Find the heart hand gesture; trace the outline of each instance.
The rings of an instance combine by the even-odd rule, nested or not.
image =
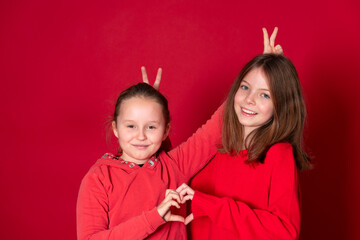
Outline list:
[[[169,207],[174,206],[177,208],[180,208],[180,205],[179,205],[181,202],[179,194],[175,191],[171,189],[167,189],[165,194],[165,198],[160,204],[157,208],[157,210],[159,214],[166,222],[170,221],[174,221],[185,222],[184,217],[177,215],[172,214]]]
[[[176,189],[177,194],[178,193],[182,204],[189,200],[192,200],[195,193],[195,191],[186,184],[184,183]],[[185,226],[186,225],[190,223],[194,218],[192,213],[186,217],[184,221]]]

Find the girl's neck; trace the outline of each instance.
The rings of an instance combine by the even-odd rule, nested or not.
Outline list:
[[[142,164],[146,163],[149,159],[141,160],[130,157],[125,154],[121,154],[120,157],[123,160],[128,162],[132,162],[136,164]]]
[[[242,150],[245,150],[246,148],[246,147],[251,140],[252,136],[251,137],[251,132],[255,129],[244,128],[244,132],[243,143]]]

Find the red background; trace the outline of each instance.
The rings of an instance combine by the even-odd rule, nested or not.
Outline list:
[[[75,214],[76,198],[81,179],[96,159],[106,152],[114,152],[114,145],[106,143],[107,121],[118,93],[126,87],[141,80],[140,65],[146,65],[151,81],[155,78],[157,67],[164,67],[161,90],[169,99],[172,116],[171,139],[176,145],[183,141],[203,123],[224,99],[231,84],[244,64],[262,50],[262,27],[279,27],[278,41],[298,69],[308,108],[308,123],[305,136],[306,146],[314,157],[314,170],[301,173],[303,208],[301,239],[360,239],[358,223],[360,195],[359,186],[360,181],[359,126],[360,119],[359,94],[359,40],[360,36],[359,5],[356,0],[322,1],[204,1],[185,0],[181,1],[52,1],[38,0],[28,1],[15,0],[0,2],[0,70],[1,124],[0,211],[1,239],[76,239]]]

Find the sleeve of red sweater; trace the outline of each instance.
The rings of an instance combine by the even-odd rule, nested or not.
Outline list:
[[[288,144],[281,144],[279,148],[274,148],[269,150],[265,161],[271,161],[275,164],[272,166],[271,179],[269,185],[268,205],[266,209],[256,209],[241,201],[237,201],[228,197],[218,197],[206,194],[196,191],[192,201],[192,212],[195,218],[203,216],[208,216],[212,222],[225,229],[236,232],[243,239],[298,239],[300,228],[299,188],[298,183],[297,170],[293,156],[292,147]]]
[[[168,153],[171,158],[176,161],[180,169],[189,180],[192,177],[201,169],[213,158],[217,151],[217,145],[221,143],[221,133],[222,119],[224,107],[223,103],[216,111],[208,121],[203,125],[185,142],[180,145]]]
[[[165,223],[165,222],[158,213],[156,207],[148,211],[143,211],[140,215],[127,220],[113,227],[109,228],[109,217],[108,219],[109,204],[107,194],[111,187],[111,183],[106,175],[106,171],[101,171],[99,167],[97,169],[88,173],[84,178],[81,184],[78,197],[77,206],[77,232],[79,240],[92,239],[90,240],[121,239],[143,239],[152,233],[161,225]]]

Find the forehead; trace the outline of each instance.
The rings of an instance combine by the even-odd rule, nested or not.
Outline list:
[[[154,99],[142,97],[133,97],[123,101],[120,106],[119,116],[118,117],[130,120],[134,120],[159,121],[163,119],[163,115],[162,106],[156,101]]]
[[[266,89],[270,89],[269,81],[267,76],[262,68],[258,67],[251,70],[246,74],[242,80],[242,82],[245,82],[255,87]]]

